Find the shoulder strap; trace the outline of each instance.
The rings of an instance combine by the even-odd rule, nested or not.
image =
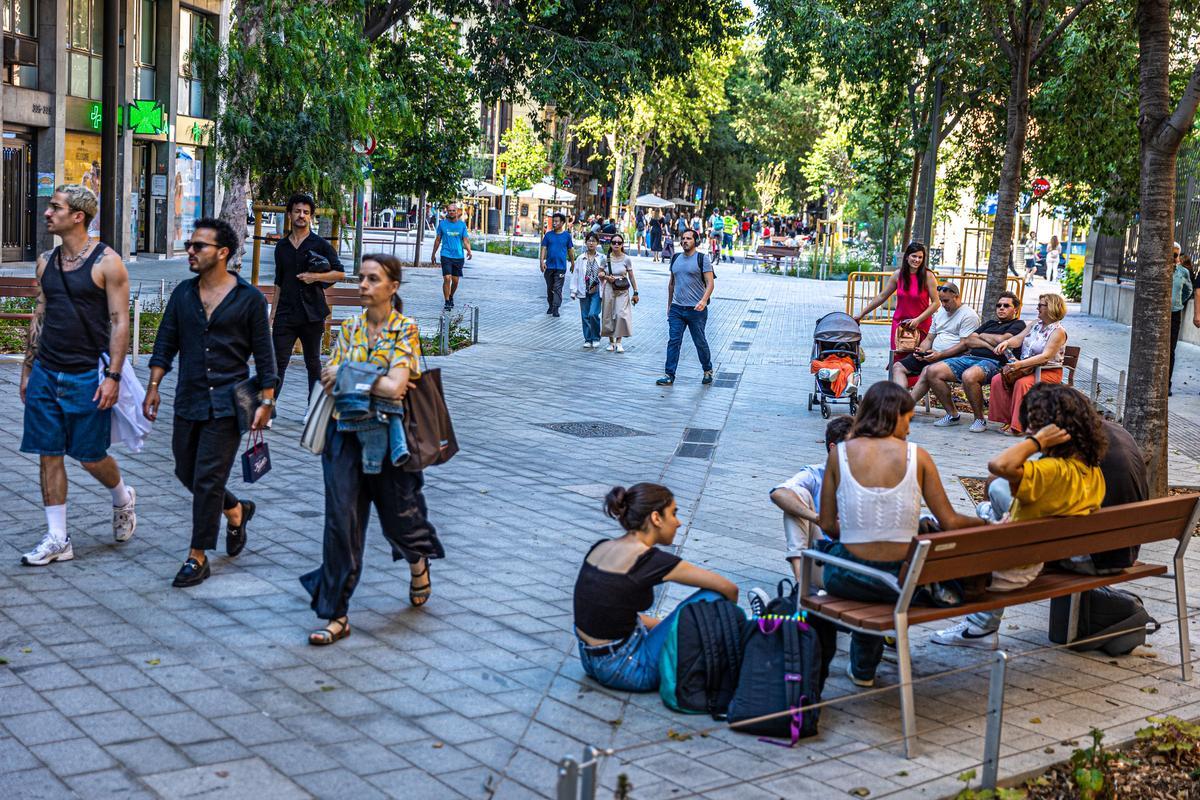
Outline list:
[[[57,267],[57,271],[61,284],[73,313],[93,348],[101,351],[102,355],[108,355],[108,346],[101,346],[97,341],[94,333],[79,313],[68,284],[65,279],[65,273],[61,267],[61,247],[56,247],[52,253],[50,261],[47,265],[48,271],[52,264]],[[98,242],[94,250],[79,268],[81,271],[85,269],[89,270],[106,248],[103,243]]]

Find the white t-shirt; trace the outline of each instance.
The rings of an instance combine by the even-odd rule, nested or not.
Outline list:
[[[958,344],[961,339],[969,335],[979,328],[981,324],[978,314],[972,309],[964,304],[959,306],[953,314],[948,313],[944,307],[940,307],[934,314],[930,330],[935,334],[932,346],[935,351],[943,351]]]

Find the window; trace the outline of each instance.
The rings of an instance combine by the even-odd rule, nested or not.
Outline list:
[[[156,100],[156,72],[154,67],[156,59],[156,0],[143,0],[135,6],[135,26],[137,45],[135,50],[136,92],[136,99],[149,100]]]
[[[75,96],[100,100],[102,88],[103,0],[70,0],[68,31],[68,93]]]
[[[0,0],[3,19],[3,31],[14,36],[17,40],[17,44],[23,52],[36,52],[35,0]],[[4,69],[4,81],[12,85],[31,87],[37,87],[37,67],[33,65],[23,65],[13,64]]]
[[[198,77],[193,77],[193,71],[190,63],[191,51],[209,34],[211,25],[207,16],[183,7],[180,12],[179,34],[180,38],[180,61],[178,81],[177,113],[195,117],[206,117],[206,100],[204,88]]]

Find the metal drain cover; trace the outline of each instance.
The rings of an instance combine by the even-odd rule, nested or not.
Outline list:
[[[640,431],[620,425],[601,421],[582,421],[578,422],[538,423],[538,426],[557,432],[583,438],[612,438],[642,436],[650,436],[654,434]]]

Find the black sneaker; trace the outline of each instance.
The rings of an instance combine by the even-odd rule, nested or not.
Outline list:
[[[180,569],[173,582],[173,586],[181,588],[194,586],[203,582],[210,574],[209,562],[207,557],[203,564],[199,564],[194,558],[189,557]]]
[[[656,385],[663,386],[669,386],[673,384],[675,379],[673,375],[665,375],[656,381]]]
[[[713,381],[713,374],[712,370],[704,371],[704,375],[702,380],[702,384],[707,385],[711,384]]]
[[[241,523],[237,526],[227,525],[226,536],[226,549],[228,557],[235,557],[241,553],[246,543],[246,527],[255,514],[256,506],[252,501],[241,501],[242,515]]]
[[[560,316],[560,315],[559,311],[555,310],[551,312],[551,315],[556,318]]]
[[[765,616],[770,599],[766,591],[758,587],[753,587],[747,594],[749,606],[755,618],[761,618]]]

